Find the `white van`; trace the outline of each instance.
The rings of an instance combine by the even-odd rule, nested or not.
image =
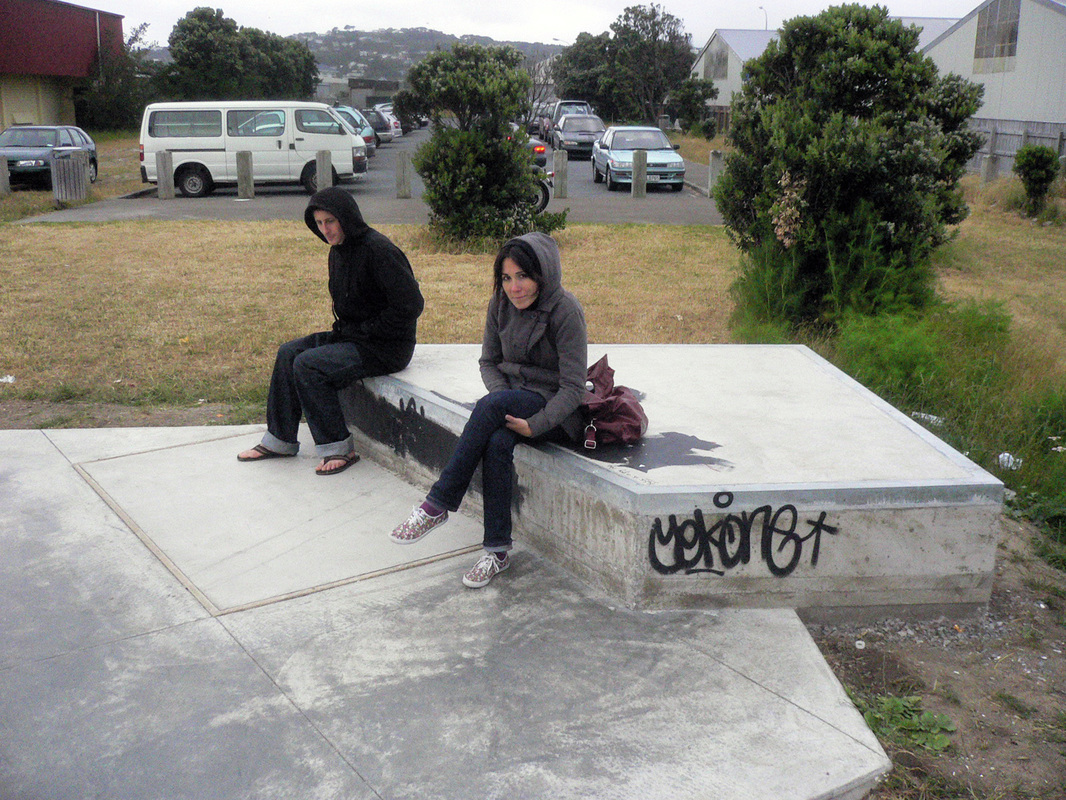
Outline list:
[[[309,194],[317,189],[317,152],[330,150],[335,185],[367,170],[366,144],[326,104],[291,101],[206,101],[156,103],[147,106],[143,114],[140,138],[140,159],[142,182],[157,183],[156,152],[169,150],[173,156],[175,187],[186,197],[206,196],[216,185],[237,184],[237,152],[251,151],[254,183],[301,183]]]

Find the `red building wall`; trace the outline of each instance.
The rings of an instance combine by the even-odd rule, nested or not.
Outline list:
[[[122,16],[53,0],[0,0],[0,74],[54,76],[81,78],[87,77],[97,50],[97,42],[104,48],[120,49],[123,45]]]

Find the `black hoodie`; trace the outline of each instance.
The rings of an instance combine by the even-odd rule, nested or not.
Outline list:
[[[356,344],[369,374],[385,374],[401,370],[409,363],[415,347],[417,319],[423,310],[424,302],[412,269],[404,253],[386,237],[366,224],[356,202],[350,193],[335,186],[320,191],[312,196],[305,211],[305,223],[321,240],[326,241],[314,219],[314,210],[327,211],[340,222],[345,237],[343,243],[331,247],[329,255],[329,287],[335,320],[332,328],[335,341],[349,341]]]

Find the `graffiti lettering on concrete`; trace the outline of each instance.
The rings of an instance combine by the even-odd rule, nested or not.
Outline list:
[[[729,511],[721,515],[710,526],[702,510],[697,507],[690,518],[679,521],[676,515],[669,515],[665,528],[661,518],[654,519],[648,542],[650,563],[655,571],[665,575],[680,573],[690,574],[706,572],[721,575],[741,564],[749,564],[754,551],[774,576],[788,576],[794,571],[807,551],[811,567],[817,566],[823,534],[836,535],[838,528],[826,523],[826,511],[821,511],[816,519],[802,518],[794,505],[785,504],[775,509],[768,504],[751,511]],[[734,499],[732,492],[719,492],[713,496],[713,504],[720,512],[729,509]]]

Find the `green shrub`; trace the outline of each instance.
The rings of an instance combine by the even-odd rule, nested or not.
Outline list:
[[[1013,170],[1021,179],[1026,191],[1026,212],[1031,216],[1037,215],[1044,209],[1049,191],[1056,177],[1059,167],[1057,155],[1054,150],[1045,146],[1028,144],[1022,146],[1016,153]]]
[[[423,197],[430,209],[432,226],[445,237],[462,240],[484,238],[502,240],[535,230],[549,233],[565,224],[565,214],[535,214],[536,183],[524,137],[492,137],[480,130],[466,131],[444,128],[436,131],[431,139],[416,152],[413,165],[426,183]]]
[[[712,195],[732,238],[760,271],[780,267],[792,270],[788,279],[803,296],[788,305],[800,315],[789,319],[795,324],[834,323],[847,311],[874,314],[921,306],[931,300],[930,253],[949,237],[948,226],[959,223],[968,212],[957,184],[979,143],[967,120],[979,107],[982,87],[952,74],[940,76],[934,63],[918,51],[918,31],[888,17],[885,8],[847,4],[811,17],[789,19],[761,56],[744,64],[748,79],[733,99],[732,148]],[[776,240],[789,257],[775,255],[766,240]]]

